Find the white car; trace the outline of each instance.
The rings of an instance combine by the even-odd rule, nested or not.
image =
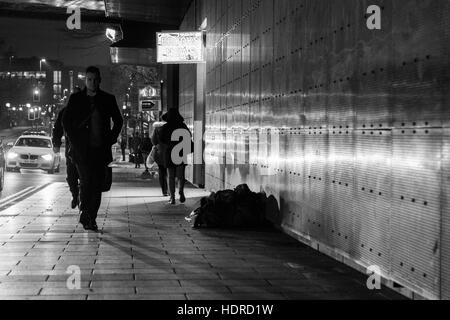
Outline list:
[[[23,135],[25,136],[20,136],[12,147],[8,152],[6,156],[6,167],[7,171],[20,171],[20,169],[39,169],[47,171],[50,175],[60,171],[61,154],[53,152],[53,145],[50,137],[31,135]]]

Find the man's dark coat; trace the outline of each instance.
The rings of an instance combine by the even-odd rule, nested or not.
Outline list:
[[[111,146],[116,143],[122,128],[123,120],[118,106],[114,96],[101,90],[98,91],[95,97],[95,103],[101,115],[103,132],[102,131],[103,142],[101,154],[92,155],[88,155],[89,141],[89,132],[90,118],[92,113],[86,88],[82,91],[71,95],[62,119],[63,126],[71,145],[71,156],[76,164],[85,163],[89,160],[89,156],[92,157],[101,158],[102,162],[106,165],[113,161]],[[111,130],[111,119],[113,122],[113,127]]]

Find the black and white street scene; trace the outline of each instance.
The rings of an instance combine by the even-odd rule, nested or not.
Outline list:
[[[450,0],[379,0],[0,0],[0,300],[172,300],[171,316],[204,318],[253,315],[268,316],[281,310],[277,302],[320,300],[450,300]],[[217,308],[204,301],[213,303],[228,301]]]

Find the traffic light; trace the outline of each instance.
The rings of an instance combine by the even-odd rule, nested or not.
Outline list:
[[[33,102],[40,102],[40,91],[39,89],[35,89],[33,92]]]

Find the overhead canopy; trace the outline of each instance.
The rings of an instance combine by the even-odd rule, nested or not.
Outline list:
[[[123,21],[132,21],[149,23],[154,25],[169,26],[177,30],[192,0],[81,0],[0,0],[0,16],[23,17],[34,17],[44,19],[52,19],[66,15],[67,7],[74,6],[81,8],[85,19],[102,21],[106,18]]]
[[[131,63],[142,64],[144,61],[146,65],[153,64],[154,54],[148,55],[148,49],[156,49],[155,33],[161,31],[178,29],[192,0],[65,0],[0,0],[0,16],[12,17],[35,18],[44,20],[67,19],[67,7],[74,6],[81,7],[82,21],[98,22],[107,25],[113,23],[120,23],[123,33],[123,39],[115,43],[111,47],[112,63]]]
[[[129,20],[140,21],[163,25],[169,25],[178,29],[189,6],[192,0],[105,0],[105,5],[106,15],[109,17],[117,17]]]

